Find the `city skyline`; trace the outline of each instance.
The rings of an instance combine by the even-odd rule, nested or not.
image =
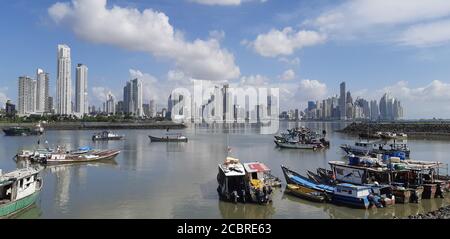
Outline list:
[[[400,42],[389,40],[381,42],[366,36],[344,38],[342,31],[331,32],[326,22],[313,22],[329,13],[326,9],[343,14],[344,19],[334,19],[338,27],[350,19],[361,17],[365,26],[380,26],[382,33],[376,33],[373,37],[406,33],[408,29],[421,23],[439,20],[421,15],[421,4],[400,1],[394,4],[407,6],[408,15],[401,21],[391,17],[387,23],[375,23],[368,21],[369,15],[355,16],[347,10],[351,8],[366,9],[364,1],[357,5],[350,1],[313,3],[300,1],[288,1],[282,4],[275,1],[251,1],[231,6],[198,4],[190,1],[154,1],[147,3],[132,1],[91,1],[77,0],[78,4],[89,6],[94,12],[103,11],[109,20],[117,19],[111,9],[113,5],[125,11],[135,8],[135,17],[140,20],[131,26],[144,29],[144,39],[115,34],[125,29],[111,29],[111,38],[103,38],[97,33],[104,33],[108,24],[101,22],[97,29],[88,29],[83,22],[75,19],[90,19],[91,15],[76,8],[68,1],[47,1],[27,4],[27,10],[33,10],[29,16],[16,23],[14,28],[3,26],[1,45],[9,46],[2,49],[7,59],[0,59],[3,80],[0,89],[0,102],[3,108],[7,98],[18,104],[17,78],[22,75],[34,75],[33,69],[42,68],[47,72],[50,79],[49,97],[54,97],[53,105],[57,108],[56,82],[57,72],[54,61],[54,46],[65,42],[72,50],[72,63],[82,62],[90,67],[88,92],[90,105],[101,106],[110,90],[115,96],[121,95],[121,88],[125,81],[141,76],[143,83],[143,103],[147,104],[153,99],[157,105],[164,105],[172,88],[188,85],[191,78],[204,78],[241,85],[266,85],[280,88],[283,96],[280,100],[281,109],[305,108],[309,99],[319,100],[338,93],[339,82],[345,81],[355,97],[370,95],[365,98],[378,99],[386,92],[401,100],[407,110],[404,115],[406,119],[439,117],[450,118],[445,102],[450,100],[446,51],[450,50],[444,39],[427,39],[427,44],[413,41],[406,45],[404,36]],[[25,10],[24,0],[16,3],[6,3],[1,11],[7,16]],[[196,10],[204,20],[201,24],[171,7],[175,4],[182,5],[181,9]],[[162,24],[170,30],[168,34],[160,34],[156,29],[144,28],[151,22]],[[14,39],[20,38],[25,34],[32,34],[36,39],[33,43],[24,45]],[[150,14],[161,13],[162,19],[145,18],[143,12],[146,8]],[[430,12],[448,8],[439,2],[430,5]],[[361,33],[361,29],[349,23],[349,34]],[[161,42],[168,42],[167,46],[155,43],[154,34],[161,36]],[[234,26],[245,19],[247,24],[240,30],[235,30]],[[25,52],[27,56],[19,61],[11,56]],[[234,14],[235,19],[217,20],[228,14]],[[199,46],[207,50],[203,55],[198,53]],[[252,19],[248,19],[247,10],[252,12]],[[372,11],[389,11],[375,7]],[[400,22],[408,27],[403,32]],[[183,38],[174,36],[183,31]],[[387,29],[386,24],[391,24],[394,29]],[[277,42],[273,39],[283,39],[284,42]],[[74,71],[69,78],[75,79]],[[185,52],[175,49],[190,49]],[[379,1],[380,6],[388,3]],[[128,22],[127,18],[117,20]],[[37,19],[38,24],[30,24]],[[450,17],[444,14],[440,18]],[[130,43],[130,39],[137,39]]]

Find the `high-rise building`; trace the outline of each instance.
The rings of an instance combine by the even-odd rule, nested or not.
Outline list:
[[[155,117],[156,115],[155,101],[154,100],[150,100],[150,105],[149,103],[150,110],[149,108],[150,112],[148,113],[150,113],[149,117]]]
[[[370,119],[374,121],[379,120],[379,116],[380,112],[379,113],[379,108],[378,104],[376,100],[372,100],[370,103],[370,111],[371,111],[370,115]]]
[[[57,83],[56,90],[57,88],[56,97],[56,113],[60,115],[72,115],[72,100],[71,102],[72,94],[71,71],[71,55],[70,48],[66,45],[58,45],[57,62]]]
[[[82,64],[78,64],[76,68],[76,82],[75,103],[75,110],[79,116],[82,116],[89,113],[88,110],[88,90],[87,86],[88,80],[88,68],[87,66]]]
[[[339,103],[340,119],[342,120],[346,120],[347,106],[346,93],[346,83],[344,82],[343,81],[340,85],[340,96]]]
[[[143,104],[143,108],[144,114],[146,117],[150,117],[150,105],[148,104]]]
[[[51,111],[48,108],[49,87],[49,74],[45,72],[41,69],[37,69],[36,76],[36,112],[42,113]]]
[[[124,109],[125,113],[128,113],[138,117],[142,117],[144,115],[143,108],[143,88],[142,81],[137,78],[127,82],[126,86],[124,88],[124,100],[123,98],[124,104]]]
[[[385,120],[397,120],[403,117],[403,109],[400,102],[389,94],[387,93],[386,92],[380,100],[379,109],[380,107],[380,119]]]
[[[21,76],[20,78],[19,76],[18,99],[18,113],[22,115],[35,113],[36,105],[36,81],[31,78],[27,76]]]
[[[5,110],[6,116],[11,117],[15,115],[16,113],[16,108],[14,104],[13,104],[11,100],[7,100],[6,104],[5,105]]]
[[[47,99],[47,112],[54,113],[54,108],[53,97],[49,96]]]
[[[116,112],[116,108],[115,99],[114,95],[110,92],[107,95],[107,99],[105,103],[105,112],[110,115],[114,115]]]

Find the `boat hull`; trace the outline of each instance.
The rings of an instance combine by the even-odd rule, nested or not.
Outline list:
[[[277,140],[274,141],[277,146],[281,148],[298,149],[302,149],[315,150],[319,148],[317,145],[313,144],[300,144],[284,143]]]
[[[10,202],[5,204],[1,204],[0,207],[0,219],[8,218],[12,216],[17,214],[33,205],[37,200],[39,196],[40,192],[40,190],[39,190],[34,193],[28,196],[13,202]]]
[[[325,196],[318,192],[309,188],[299,185],[288,184],[286,187],[286,191],[287,193],[300,198],[311,201],[316,202],[325,202],[326,198]]]
[[[151,136],[149,136],[149,137],[152,143],[153,142],[188,142],[188,139],[186,138],[178,139],[180,138],[173,138],[165,137],[167,138],[161,137],[162,138]]]
[[[111,160],[115,158],[120,152],[121,151],[114,150],[110,150],[112,151],[100,152],[99,152],[93,155],[97,155],[99,156],[94,158],[76,157],[71,157],[64,159],[47,159],[45,163],[48,164],[55,164],[74,163],[79,163],[92,162],[106,160]]]
[[[340,195],[335,194],[334,196],[333,194],[332,201],[333,203],[339,205],[343,205],[354,208],[364,209],[368,209],[370,205],[368,198],[360,198],[348,197]]]
[[[99,137],[93,136],[92,139],[94,141],[102,141],[117,140],[122,140],[123,138],[123,136],[106,137]]]
[[[22,130],[14,129],[3,129],[3,133],[4,132],[6,136],[34,136],[41,135],[44,133],[42,132],[37,130],[29,129],[20,129]]]

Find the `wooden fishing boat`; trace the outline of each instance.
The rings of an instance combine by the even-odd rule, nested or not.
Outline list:
[[[246,175],[246,179],[248,195],[250,201],[260,204],[268,203],[272,201],[272,188],[271,184],[272,184],[271,180],[269,176],[271,170],[264,164],[259,162],[253,162],[249,163],[244,163],[244,167]]]
[[[118,150],[99,150],[97,151],[92,151],[88,153],[84,154],[59,153],[54,153],[50,155],[51,156],[47,158],[38,163],[48,164],[63,163],[88,162],[92,162],[96,161],[109,160],[113,159],[121,152]]]
[[[149,137],[152,143],[153,142],[188,142],[188,138],[184,136],[178,134],[176,135],[168,135],[165,137],[158,137],[152,136],[150,135]]]
[[[423,190],[424,192],[424,187],[422,186],[414,186],[410,188],[408,188],[411,193],[410,200],[411,203],[420,203],[422,198]]]
[[[422,199],[430,199],[435,198],[436,190],[436,184],[423,184],[424,190],[422,195]]]
[[[285,191],[290,194],[297,197],[311,201],[316,202],[325,202],[326,198],[323,194],[312,189],[296,184],[287,184],[286,187]]]
[[[295,172],[284,166],[281,166],[284,175],[286,180],[286,183],[289,184],[300,185],[325,194],[332,194],[334,190],[333,186],[323,184],[319,184]]]
[[[0,170],[0,218],[8,218],[30,207],[36,202],[43,185],[43,181],[39,174],[41,170],[40,168],[26,168],[22,169],[18,169],[9,173],[2,174]]]
[[[409,189],[402,187],[394,187],[393,189],[393,193],[395,197],[395,202],[397,203],[406,204],[410,202],[411,195],[411,191]]]

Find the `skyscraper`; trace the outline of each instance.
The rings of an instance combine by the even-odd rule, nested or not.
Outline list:
[[[76,78],[75,107],[75,111],[79,114],[77,115],[82,116],[89,113],[88,110],[88,100],[87,98],[88,94],[87,90],[88,72],[88,67],[82,64],[78,64],[76,68]]]
[[[344,82],[343,81],[340,85],[340,96],[339,103],[340,119],[342,120],[346,120],[347,107],[346,93],[346,83]]]
[[[128,113],[134,115],[138,117],[142,117],[144,115],[143,108],[143,88],[142,81],[137,78],[127,82],[126,86],[124,88],[123,94],[124,94],[123,98],[124,104],[124,109],[125,113]]]
[[[56,97],[56,113],[62,115],[72,115],[72,105],[71,99],[72,95],[71,76],[71,57],[70,48],[66,45],[58,45],[57,62],[57,85],[56,90],[57,88]]]
[[[19,76],[18,99],[18,113],[22,115],[35,113],[36,101],[36,81],[31,78],[27,76],[21,76],[20,78]]]
[[[45,112],[49,112],[48,106],[49,88],[49,74],[45,72],[41,69],[37,69],[36,76],[36,112],[42,113]]]
[[[115,98],[114,96],[110,91],[107,96],[107,99],[105,105],[105,111],[107,114],[114,115],[116,113],[116,109]]]

